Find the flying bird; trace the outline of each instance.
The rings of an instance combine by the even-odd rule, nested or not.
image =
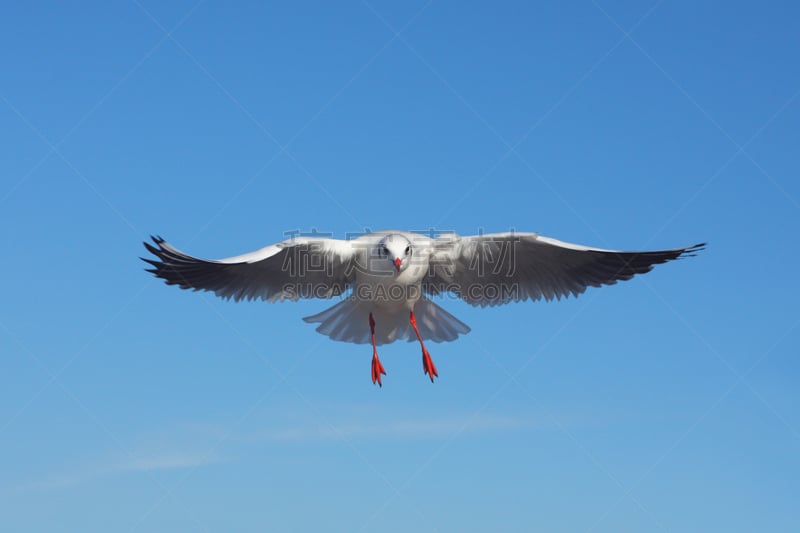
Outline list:
[[[147,271],[179,288],[210,291],[223,298],[239,300],[294,301],[303,298],[324,298],[347,296],[326,310],[303,319],[320,325],[315,330],[337,341],[372,345],[371,379],[380,386],[386,372],[378,356],[377,346],[399,340],[418,341],[422,351],[423,372],[433,381],[439,375],[424,341],[447,342],[469,332],[470,328],[428,297],[450,293],[474,306],[486,307],[528,300],[550,300],[582,294],[589,286],[611,285],[651,270],[657,264],[696,254],[705,244],[665,250],[630,252],[608,250],[567,243],[533,233],[501,233],[461,236],[451,233],[430,236],[409,232],[389,230],[364,234],[354,239],[340,240],[317,236],[297,236],[243,255],[217,260],[200,259],[183,253],[157,236],[143,245],[158,259],[141,258],[153,267]]]

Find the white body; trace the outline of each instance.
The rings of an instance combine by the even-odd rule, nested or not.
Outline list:
[[[304,318],[305,322],[320,323],[317,331],[337,341],[360,343],[371,343],[368,315],[372,314],[375,321],[375,340],[378,345],[401,340],[414,341],[417,337],[409,322],[410,312],[414,311],[420,333],[424,339],[439,342],[454,340],[460,334],[468,333],[470,328],[424,296],[422,282],[429,270],[430,258],[434,248],[434,239],[414,233],[389,230],[366,235],[353,241],[356,269],[351,293],[344,301],[316,315]],[[387,245],[388,254],[380,253],[379,247]],[[412,246],[412,254],[405,255],[406,246]],[[400,258],[399,269],[393,262]]]

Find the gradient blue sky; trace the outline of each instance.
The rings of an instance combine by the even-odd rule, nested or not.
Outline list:
[[[800,527],[800,387],[797,268],[800,197],[799,10],[795,2],[596,1],[491,3],[449,1],[242,3],[128,0],[76,4],[59,2],[5,4],[0,22],[0,256],[4,281],[0,313],[0,528],[6,531],[797,531]],[[280,305],[236,304],[166,286],[143,272],[141,241],[153,232],[196,256],[225,258],[283,239],[285,231],[313,228],[340,236],[365,228],[452,229],[462,234],[517,229],[591,245],[628,249],[674,247],[707,240],[711,246],[697,258],[661,266],[647,276],[555,304],[533,303],[480,310],[447,298],[439,302],[474,329],[458,342],[430,347],[441,376],[434,386],[423,376],[418,346],[396,343],[380,351],[388,373],[382,391],[369,382],[370,348],[331,342],[299,319],[331,305],[323,300]]]

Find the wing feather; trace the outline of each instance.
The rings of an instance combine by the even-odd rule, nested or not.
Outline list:
[[[350,241],[327,239],[296,238],[266,247],[247,254],[220,260],[205,260],[188,255],[175,248],[159,237],[152,237],[153,244],[145,242],[144,246],[157,259],[141,258],[154,268],[147,270],[170,285],[176,285],[183,289],[202,290],[210,291],[221,297],[235,301],[261,299],[272,302],[305,298],[329,298],[343,294],[351,284],[353,270],[350,266],[353,259],[353,248]]]
[[[702,244],[667,250],[630,252],[600,249],[560,241],[533,233],[498,233],[457,238],[443,239],[435,244],[428,275],[423,282],[425,291],[431,294],[451,292],[474,306],[494,306],[516,301],[545,299],[550,300],[582,294],[588,286],[599,287],[630,279],[635,275],[649,272],[655,265],[683,257],[693,256],[706,245]]]

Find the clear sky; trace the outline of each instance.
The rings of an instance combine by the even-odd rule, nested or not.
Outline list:
[[[7,3],[0,20],[0,261],[4,282],[0,306],[0,530],[21,532],[196,531],[800,531],[800,349],[797,272],[799,253],[800,10],[795,2],[583,1],[553,2],[252,2],[123,0],[85,3]],[[333,302],[235,303],[166,286],[143,271],[141,240],[157,233],[188,253],[211,258],[240,254],[283,239],[286,231],[318,229],[341,237],[365,229],[534,231],[566,241],[618,249],[667,248],[709,241],[699,257],[660,266],[649,275],[565,301],[478,309],[446,297],[438,302],[473,329],[457,342],[429,346],[441,377],[433,386],[424,376],[417,344],[393,344],[380,350],[388,374],[380,390],[369,381],[371,348],[329,341],[300,320]]]

